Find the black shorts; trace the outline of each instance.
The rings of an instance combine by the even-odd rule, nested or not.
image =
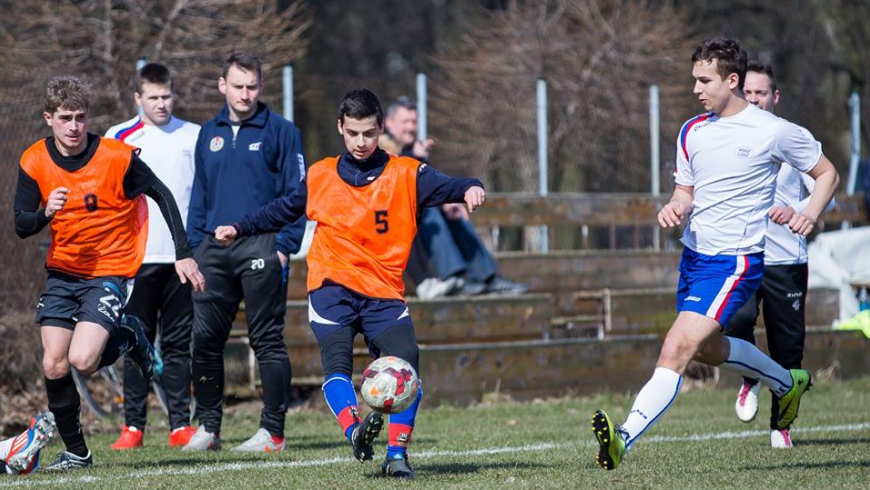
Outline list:
[[[49,269],[45,292],[40,297],[37,307],[36,322],[43,326],[55,326],[73,330],[78,322],[86,321],[101,325],[111,333],[119,324],[133,281],[124,277],[110,276],[90,279],[73,276]]]

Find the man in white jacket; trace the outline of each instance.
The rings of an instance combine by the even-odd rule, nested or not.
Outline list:
[[[150,220],[145,259],[135,279],[135,286],[124,313],[138,317],[143,323],[149,340],[153,343],[159,331],[160,347],[164,361],[163,386],[166,394],[171,430],[168,442],[169,446],[185,446],[195,431],[190,425],[191,336],[193,317],[193,307],[190,284],[181,284],[174,270],[175,254],[169,228],[162,220]],[[105,137],[121,140],[142,150],[140,156],[173,194],[185,226],[194,175],[194,151],[200,126],[173,116],[174,100],[171,75],[165,66],[152,62],[141,68],[135,77],[134,98],[140,109],[140,115],[110,128]],[[146,420],[148,385],[139,373],[126,361],[124,375],[125,423],[118,441],[111,446],[116,450],[130,449],[142,446]],[[155,203],[148,198],[149,215],[160,215]]]

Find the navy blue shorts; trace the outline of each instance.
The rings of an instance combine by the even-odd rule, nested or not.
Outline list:
[[[721,326],[727,324],[760,286],[762,280],[764,264],[764,252],[746,255],[707,255],[696,252],[688,248],[684,248],[679,266],[680,276],[677,294],[677,312],[692,311],[716,320]]]
[[[123,309],[131,292],[133,280],[121,277],[111,276],[90,279],[73,276],[57,271],[49,270],[45,293],[40,296],[37,308],[36,322],[43,326],[55,326],[73,330],[78,322],[92,322],[100,325],[111,333],[119,325]]]
[[[386,329],[398,325],[404,325],[414,328],[406,303],[402,300],[370,298],[337,284],[326,284],[322,287],[309,293],[309,324],[318,340],[321,344],[324,338],[342,327],[349,326],[353,327],[357,333],[363,334],[367,342],[375,338]]]

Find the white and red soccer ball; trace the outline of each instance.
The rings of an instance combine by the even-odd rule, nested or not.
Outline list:
[[[373,361],[363,372],[360,391],[363,399],[373,410],[387,414],[393,414],[403,411],[412,405],[417,396],[419,383],[418,375],[409,362],[394,356],[384,356]]]

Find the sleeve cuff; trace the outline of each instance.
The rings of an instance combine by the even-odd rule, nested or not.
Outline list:
[[[184,260],[185,259],[191,258],[193,257],[193,253],[190,247],[188,246],[183,249],[179,251],[176,252],[176,261]]]
[[[276,244],[276,250],[280,252],[284,255],[289,257],[292,253],[288,247],[284,244],[280,242]]]

